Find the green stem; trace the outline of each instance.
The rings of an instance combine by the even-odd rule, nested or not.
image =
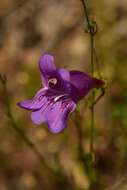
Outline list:
[[[90,151],[92,156],[94,156],[94,127],[95,129],[94,125],[95,127],[94,114],[94,105],[93,103],[95,98],[95,94],[93,90],[91,97],[92,106],[91,107],[91,122],[90,137]],[[94,53],[94,37],[92,33],[90,33],[90,37],[91,51],[91,74],[93,78],[94,75],[94,55],[93,57]]]
[[[88,13],[86,3],[84,0],[80,0],[82,4],[84,11],[87,22],[88,26],[90,26],[89,16]]]
[[[91,55],[90,54],[91,58],[91,74],[93,78],[94,75],[94,36],[96,32],[96,24],[95,22],[93,26],[93,23],[90,21],[87,9],[86,2],[85,0],[80,0],[82,4],[84,11],[87,23],[89,36],[90,36],[90,47],[91,45],[90,49]],[[94,128],[95,124],[94,119],[94,104],[93,104],[95,97],[94,91],[93,90],[91,97],[91,104],[92,102],[91,111],[91,122],[90,137],[90,152],[93,157],[94,155]]]
[[[93,77],[94,73],[94,38],[93,34],[90,33],[90,37],[91,51],[91,74]]]

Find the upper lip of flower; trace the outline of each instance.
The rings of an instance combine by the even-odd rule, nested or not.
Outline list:
[[[78,101],[84,97],[89,91],[91,89],[95,87],[99,87],[104,84],[104,82],[95,78],[93,78],[86,74],[82,72],[78,71],[69,71],[65,69],[57,69],[54,64],[54,58],[52,55],[48,54],[44,54],[41,58],[39,62],[39,67],[40,69],[42,82],[44,86],[44,88],[38,91],[34,98],[30,100],[23,101],[17,104],[21,107],[30,110],[32,110],[31,117],[34,123],[39,124],[43,122],[47,122],[48,124],[49,130],[55,133],[61,132],[67,125],[67,120],[68,114],[74,110],[76,106],[77,101]]]

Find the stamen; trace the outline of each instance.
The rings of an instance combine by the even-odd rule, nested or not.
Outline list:
[[[65,95],[60,95],[54,98],[54,100],[55,102],[60,99],[60,98],[64,96]]]
[[[57,79],[55,78],[51,78],[50,80],[49,78],[48,84],[51,84],[56,85],[57,83]]]
[[[54,102],[58,101],[60,98],[65,97],[69,94],[62,94],[64,95],[60,95],[54,98]]]

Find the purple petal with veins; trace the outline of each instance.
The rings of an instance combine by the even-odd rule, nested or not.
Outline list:
[[[52,55],[48,54],[44,54],[41,58],[39,62],[39,67],[41,74],[42,82],[44,86],[44,88],[40,89],[32,99],[26,100],[19,103],[17,104],[21,107],[32,111],[31,116],[32,121],[36,124],[41,124],[45,121],[48,125],[49,130],[53,133],[58,133],[64,130],[67,126],[67,120],[69,113],[73,112],[76,107],[77,102],[86,96],[86,95],[92,88],[96,88],[100,87],[104,85],[103,81],[92,77],[85,73],[78,71],[69,71],[65,69],[57,69],[54,63],[54,58]]]
[[[18,103],[16,104],[22,108],[30,110],[36,110],[41,108],[42,106],[42,104],[44,104],[46,97],[45,98],[46,91],[45,87],[44,89],[39,90],[35,96],[31,99],[26,100]]]

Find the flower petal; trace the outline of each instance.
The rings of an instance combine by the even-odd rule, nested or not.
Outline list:
[[[72,101],[71,100],[63,102],[62,100],[57,102],[52,106],[51,106],[46,115],[46,119],[48,124],[49,130],[53,133],[58,133],[64,130],[67,126],[67,119],[70,112],[74,111],[75,107],[76,109],[76,104]]]
[[[54,62],[54,57],[52,55],[48,54],[44,54],[40,59],[39,63],[39,67],[42,75],[42,80],[45,86],[46,84],[47,86],[47,83],[49,79],[49,78],[53,78],[55,76],[56,72],[56,68]]]
[[[47,101],[42,107],[40,110],[36,110],[31,113],[31,118],[34,123],[39,125],[45,122],[49,123],[48,124],[49,130],[53,133],[58,133],[62,131],[63,129],[67,127],[67,120],[68,114],[74,110],[76,106],[76,105],[73,101],[65,102],[60,101],[56,102],[50,101],[47,100]]]
[[[70,81],[70,72],[68,70],[61,68],[63,69],[59,69],[58,72],[62,80],[66,81]]]
[[[40,109],[45,102],[46,100],[45,96],[44,96],[46,92],[46,91],[45,87],[44,89],[39,90],[35,96],[31,99],[29,99],[18,103],[16,104],[22,108],[30,110],[35,110]]]
[[[46,115],[52,104],[52,103],[47,100],[46,100],[42,107],[41,108],[41,109],[33,111],[31,114],[31,118],[34,123],[40,125],[38,124],[43,124],[41,123],[48,121],[46,119]]]
[[[76,98],[79,100],[85,96],[89,91],[90,90],[93,88],[99,87],[103,85],[104,83],[104,82],[98,79],[90,77],[90,76],[85,73],[78,71],[70,71],[70,81],[73,86],[77,89],[77,93],[74,93],[78,95],[77,96]]]

